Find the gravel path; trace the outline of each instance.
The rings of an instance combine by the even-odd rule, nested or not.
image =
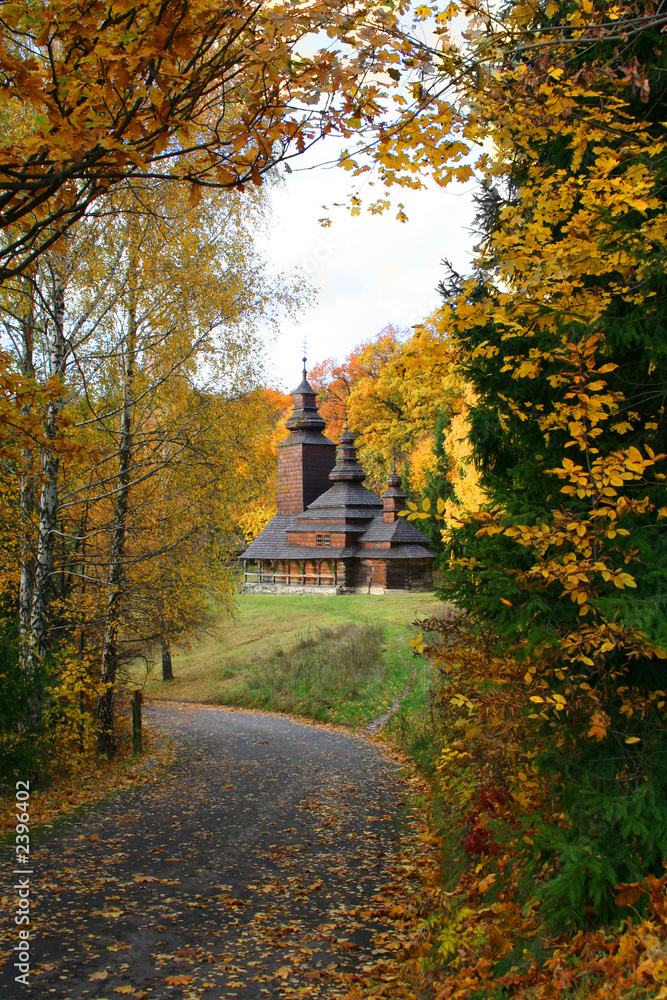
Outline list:
[[[165,777],[115,798],[77,823],[67,823],[34,844],[31,906],[34,934],[30,992],[15,982],[10,955],[16,931],[5,907],[0,995],[11,999],[27,996],[116,1000],[119,996],[192,998],[343,997],[350,972],[369,970],[391,943],[378,938],[377,906],[398,854],[398,820],[404,789],[395,761],[361,738],[277,716],[209,707],[160,703],[146,707],[149,721],[173,738],[177,756]]]

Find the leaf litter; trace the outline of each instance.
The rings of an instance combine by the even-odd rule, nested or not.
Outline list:
[[[117,797],[82,820],[65,824],[37,845],[35,863],[48,880],[35,879],[34,905],[35,952],[31,980],[44,997],[107,1000],[114,996],[258,1000],[265,997],[360,998],[368,996],[421,997],[425,988],[422,958],[429,950],[428,916],[437,869],[434,847],[418,810],[404,806],[426,790],[421,780],[410,770],[408,761],[387,753],[378,739],[359,738],[328,725],[303,725],[281,716],[171,704],[153,711],[157,726],[173,738],[174,758],[164,776]],[[3,957],[10,951],[13,927],[4,921]]]

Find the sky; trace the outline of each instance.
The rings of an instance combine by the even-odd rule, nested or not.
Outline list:
[[[345,208],[332,208],[332,202],[344,202],[359,182],[341,168],[322,166],[327,150],[321,147],[310,152],[307,159],[292,160],[292,174],[284,173],[284,183],[271,190],[272,222],[263,248],[272,271],[305,275],[315,288],[314,304],[302,312],[296,322],[285,318],[273,343],[267,334],[268,381],[287,392],[299,383],[303,342],[306,337],[308,367],[331,356],[341,361],[357,344],[374,336],[388,323],[409,328],[426,318],[441,302],[435,287],[444,273],[441,263],[444,256],[461,272],[469,272],[473,238],[469,230],[473,217],[472,184],[441,189],[434,185],[421,192],[396,191],[395,200],[404,203],[409,221],[403,224],[395,220],[396,210],[374,217],[363,209],[360,217],[351,217]],[[322,228],[317,220],[326,214],[331,220],[330,228]],[[372,201],[381,191],[366,191],[366,201]],[[321,209],[324,203],[330,208],[327,214]]]

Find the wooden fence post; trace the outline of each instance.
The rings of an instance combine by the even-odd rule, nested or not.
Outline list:
[[[137,690],[133,692],[132,705],[132,731],[133,753],[141,753],[142,749],[142,719],[141,715],[142,695],[141,691]]]

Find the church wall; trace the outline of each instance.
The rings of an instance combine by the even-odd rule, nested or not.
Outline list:
[[[278,480],[277,501],[278,512],[284,514],[292,514],[301,513],[304,509],[303,503],[302,458],[302,445],[294,445],[287,448],[278,447],[278,457],[277,476]]]
[[[344,589],[354,589],[356,585],[356,572],[357,560],[337,560],[337,572],[338,582]]]
[[[328,476],[335,463],[335,446],[327,444],[314,444],[300,443],[289,445],[284,442],[278,447],[278,513],[295,514],[300,513],[331,486]]]
[[[287,532],[288,543],[314,549],[322,550],[322,557],[325,557],[325,548],[341,549],[351,542],[354,536],[350,535],[349,537],[344,533],[334,533],[322,530],[318,531],[308,532]],[[322,540],[322,544],[318,546],[317,541],[318,535]],[[325,546],[324,541],[326,536],[329,540],[329,544]]]
[[[303,444],[303,457],[305,473],[303,494],[304,502],[304,509],[331,487],[329,475],[335,465],[336,459],[336,449],[334,445]]]
[[[378,587],[383,588],[387,587],[387,572],[386,574],[387,563],[381,560],[361,559],[357,568],[355,584],[355,588],[363,589],[368,587],[369,582],[372,589]]]
[[[430,562],[426,560],[395,560],[388,563],[387,588],[413,591],[432,590],[432,571]]]
[[[404,562],[399,560],[395,560],[388,566],[387,573],[387,586],[392,589],[401,589],[399,590],[410,589],[406,585],[407,582],[411,582],[411,580],[406,581],[406,567]]]

